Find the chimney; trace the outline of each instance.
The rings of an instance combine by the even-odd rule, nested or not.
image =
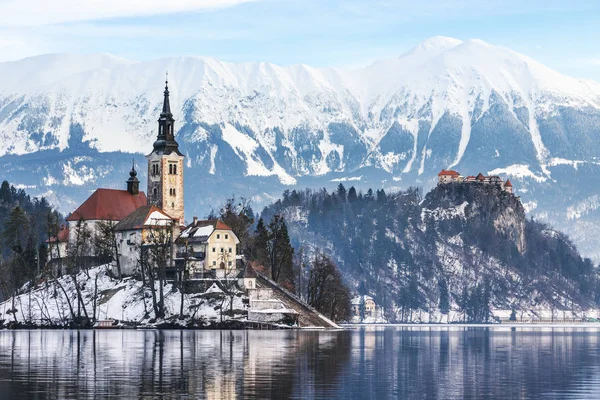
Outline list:
[[[193,219],[193,223],[194,227],[196,225],[198,220],[197,216],[194,216]]]

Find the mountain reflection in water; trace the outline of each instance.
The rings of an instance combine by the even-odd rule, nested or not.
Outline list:
[[[507,329],[427,327],[388,327],[340,331],[143,331],[115,330],[93,331],[0,331],[0,399],[149,398],[168,399],[172,398],[213,399],[248,398],[350,398],[371,399],[401,398],[440,399],[511,398],[600,398],[600,355],[598,330],[569,328],[539,329]]]

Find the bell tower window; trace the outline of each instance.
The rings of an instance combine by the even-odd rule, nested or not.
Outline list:
[[[173,163],[170,163],[169,166],[169,174],[176,175],[177,173],[177,164]]]

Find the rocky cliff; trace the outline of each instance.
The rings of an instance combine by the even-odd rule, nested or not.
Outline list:
[[[358,294],[370,294],[385,311],[389,321],[490,321],[497,317],[507,318],[513,311],[521,316],[551,319],[560,311],[579,318],[595,308],[596,274],[592,261],[581,257],[576,248],[566,235],[527,217],[520,199],[495,187],[481,184],[449,184],[436,187],[423,198],[418,188],[387,194],[383,191],[360,193],[342,186],[332,193],[323,190],[286,193],[284,199],[266,208],[262,214],[266,218],[275,213],[281,213],[288,219],[295,244],[309,256],[318,249],[328,252],[337,260],[347,280]]]

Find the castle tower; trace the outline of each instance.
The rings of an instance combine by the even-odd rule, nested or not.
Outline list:
[[[170,216],[179,221],[179,224],[184,224],[184,202],[183,165],[184,156],[179,150],[174,137],[174,120],[170,109],[168,83],[166,81],[162,111],[158,120],[158,136],[153,145],[153,151],[147,156],[148,164],[148,185],[147,196],[149,205],[154,205],[160,208]]]

